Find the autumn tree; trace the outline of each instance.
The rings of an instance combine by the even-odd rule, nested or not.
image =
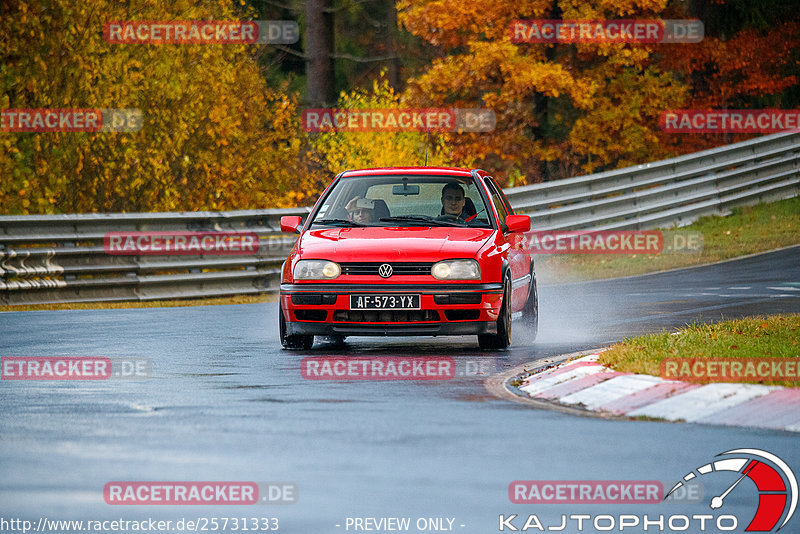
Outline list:
[[[512,44],[508,29],[514,19],[571,19],[656,18],[665,8],[666,0],[637,0],[572,2],[567,0],[476,0],[468,3],[455,0],[400,0],[400,21],[409,31],[438,47],[442,55],[422,74],[409,81],[409,95],[418,102],[430,100],[433,105],[493,108],[497,115],[497,128],[493,133],[451,137],[456,156],[473,153],[487,167],[504,169],[506,173],[523,172],[529,182],[553,179],[658,159],[668,155],[657,134],[658,116],[664,108],[679,107],[685,101],[685,85],[652,61],[653,45],[605,43],[551,44]]]
[[[314,150],[314,160],[331,175],[349,169],[394,166],[424,165],[426,150],[428,166],[451,165],[450,151],[441,134],[416,132],[393,132],[383,131],[363,132],[331,131],[312,135],[311,144]],[[355,89],[349,93],[342,93],[339,98],[338,109],[398,109],[406,107],[390,86],[387,79],[382,76],[373,81],[372,89]],[[466,160],[461,165],[469,165],[472,161]]]
[[[340,92],[360,88],[369,89],[373,80],[384,72],[390,86],[398,92],[404,87],[407,72],[430,59],[429,48],[418,38],[398,27],[395,0],[246,0],[257,13],[259,19],[289,19],[299,21],[302,38],[297,44],[266,47],[259,51],[259,61],[269,82],[288,80],[291,88],[297,91],[301,102],[312,107],[332,105]]]
[[[144,126],[138,133],[0,133],[0,210],[4,213],[55,213],[59,212],[212,210],[293,205],[298,201],[297,188],[304,174],[301,159],[302,137],[295,99],[279,88],[267,88],[252,56],[259,45],[235,44],[112,44],[103,39],[103,23],[110,21],[145,20],[239,20],[249,14],[235,10],[227,0],[186,0],[122,3],[111,0],[84,0],[80,2],[51,2],[44,0],[24,0],[0,6],[2,73],[0,77],[0,108],[137,108],[143,112]]]
[[[696,0],[688,4],[676,4],[667,11],[673,17],[699,17],[705,22],[705,37],[702,42],[689,46],[677,44],[664,45],[658,49],[658,62],[662,68],[672,71],[689,87],[685,108],[696,109],[797,108],[800,104],[800,23],[796,20],[800,9],[800,0],[778,0],[768,3],[757,0]],[[686,153],[746,139],[754,134],[665,134],[661,135],[663,145],[677,152]]]

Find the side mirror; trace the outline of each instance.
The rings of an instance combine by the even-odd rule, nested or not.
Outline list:
[[[282,232],[291,233],[297,233],[299,234],[302,227],[302,220],[300,216],[282,216],[280,220],[280,228]]]
[[[509,232],[515,233],[520,232],[526,232],[530,231],[531,223],[530,216],[524,215],[510,215],[506,217],[505,224],[507,227]]]

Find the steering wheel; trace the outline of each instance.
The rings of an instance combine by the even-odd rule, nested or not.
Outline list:
[[[436,216],[436,220],[445,221],[457,221],[458,219],[459,218],[455,215],[449,214],[444,214],[437,217]]]

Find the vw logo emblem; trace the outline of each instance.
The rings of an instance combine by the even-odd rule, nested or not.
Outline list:
[[[386,263],[379,266],[378,273],[382,278],[387,278],[391,276],[393,272],[393,269],[391,265]]]

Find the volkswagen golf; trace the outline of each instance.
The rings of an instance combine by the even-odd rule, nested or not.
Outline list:
[[[424,167],[349,170],[339,174],[325,190],[304,223],[298,215],[281,218],[281,230],[300,234],[281,270],[279,329],[282,346],[288,349],[309,349],[317,336],[413,336],[476,335],[482,350],[503,350],[511,344],[512,321],[523,321],[532,340],[538,327],[538,304],[534,263],[524,235],[530,231],[530,217],[515,214],[501,188],[489,174],[482,170]]]

